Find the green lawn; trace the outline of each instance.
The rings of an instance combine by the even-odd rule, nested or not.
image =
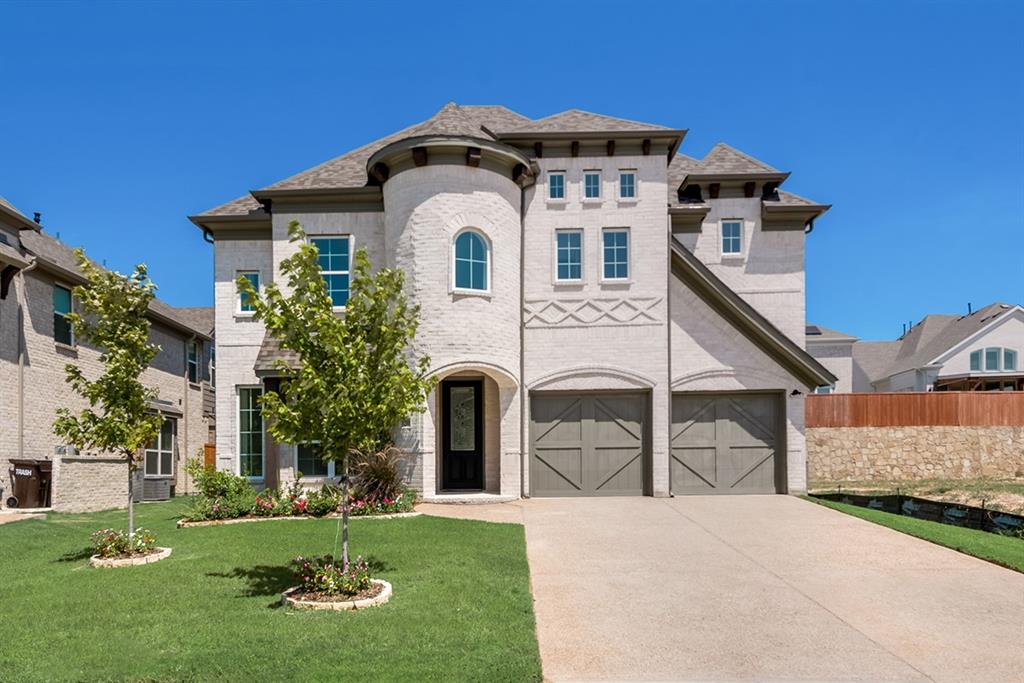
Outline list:
[[[0,524],[0,681],[213,680],[221,681],[432,680],[530,681],[542,678],[522,526],[425,517],[388,520],[356,519],[351,522],[352,548],[377,566],[372,575],[389,580],[396,590],[390,604],[354,613],[306,612],[277,607],[279,593],[291,584],[288,562],[293,556],[331,551],[337,525],[334,520],[280,521],[185,529],[173,528],[187,500],[136,506],[136,522],[156,532],[159,545],[173,547],[172,557],[152,565],[120,569],[95,569],[88,567],[88,534],[96,528],[125,526],[124,511],[76,515],[49,514],[49,519]]]
[[[889,528],[1019,571],[1024,573],[1024,540],[1012,537],[903,516],[847,504],[807,497],[810,501]]]

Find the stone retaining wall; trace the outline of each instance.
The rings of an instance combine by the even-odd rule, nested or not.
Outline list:
[[[915,426],[911,427],[824,427],[806,428],[809,480],[899,480],[1024,477],[1024,427],[980,427]]]

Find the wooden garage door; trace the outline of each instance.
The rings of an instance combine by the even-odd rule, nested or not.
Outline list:
[[[646,396],[634,394],[559,394],[548,396],[533,396],[531,403],[531,496],[576,496],[643,495],[645,451]]]
[[[730,394],[677,394],[673,396],[670,473],[673,494],[762,493],[775,493],[779,491],[778,481],[780,464],[778,441],[779,397],[775,395],[747,393]]]

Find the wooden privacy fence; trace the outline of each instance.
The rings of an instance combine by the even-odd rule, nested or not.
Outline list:
[[[943,392],[809,395],[806,401],[806,427],[966,426],[1024,426],[1024,392]]]

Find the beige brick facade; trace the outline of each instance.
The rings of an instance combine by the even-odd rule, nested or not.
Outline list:
[[[64,511],[81,511],[125,506],[127,487],[127,466],[97,452],[62,458],[57,453],[62,444],[51,429],[59,407],[81,410],[87,404],[66,385],[65,365],[73,364],[81,368],[89,379],[98,376],[102,369],[98,350],[81,343],[69,346],[54,341],[53,284],[71,287],[78,283],[65,279],[41,264],[15,277],[8,297],[0,302],[0,392],[5,397],[0,403],[0,472],[5,490],[10,491],[10,459],[19,458],[53,460],[53,508]],[[171,481],[177,494],[189,493],[192,485],[184,470],[185,461],[200,452],[209,435],[211,419],[203,415],[203,386],[209,390],[209,345],[202,342],[201,383],[189,384],[186,372],[186,347],[188,332],[153,321],[150,339],[162,348],[141,380],[158,391],[161,412],[177,421],[177,437]],[[19,364],[19,336],[24,340],[24,353]],[[19,335],[19,308],[23,319]]]

